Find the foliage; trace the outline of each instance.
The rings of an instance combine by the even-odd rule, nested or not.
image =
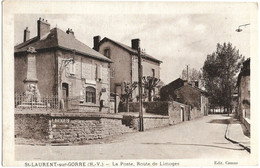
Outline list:
[[[216,51],[211,54],[207,55],[207,58],[204,63],[203,70],[203,78],[204,86],[207,91],[209,95],[209,100],[211,108],[218,107],[223,107],[229,111],[231,110],[232,95],[234,91],[238,72],[244,60],[244,58],[235,47],[233,47],[231,43],[225,43],[222,45],[217,43],[217,47]]]

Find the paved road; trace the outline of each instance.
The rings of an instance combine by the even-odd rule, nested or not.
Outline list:
[[[224,137],[227,125],[225,121],[229,118],[221,115],[215,115],[213,116],[208,116],[195,120],[182,123],[178,125],[142,132],[132,133],[121,136],[111,141],[100,144],[69,146],[40,146],[20,145],[16,145],[16,160],[85,160],[94,159],[98,160],[113,159],[187,159],[196,158],[194,159],[210,158],[214,159],[219,158],[242,158],[249,157],[249,153],[237,144],[233,144],[225,139]]]

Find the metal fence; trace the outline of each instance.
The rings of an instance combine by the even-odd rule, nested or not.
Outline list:
[[[59,104],[58,97],[57,95],[51,96],[41,96],[29,95],[19,94],[15,94],[14,99],[15,97],[15,108],[45,108],[58,109],[60,105]]]

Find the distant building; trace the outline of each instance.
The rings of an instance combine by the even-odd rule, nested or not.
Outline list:
[[[238,77],[237,85],[238,91],[238,105],[237,114],[240,120],[241,120],[245,119],[243,118],[250,119],[250,58],[244,62]]]
[[[160,96],[162,101],[176,101],[181,103],[186,104],[191,106],[193,115],[199,116],[204,115],[208,115],[208,101],[207,92],[198,88],[198,82],[191,82],[189,83],[185,80],[179,78],[160,89]]]
[[[74,97],[78,97],[80,107],[87,109],[91,109],[92,112],[97,110],[101,102],[105,107],[105,111],[109,111],[110,87],[110,74],[109,65],[112,61],[108,58],[92,49],[83,43],[77,40],[72,29],[69,29],[65,32],[57,28],[50,29],[50,24],[45,20],[40,18],[37,22],[37,36],[30,39],[30,32],[27,27],[24,31],[24,42],[14,47],[15,69],[15,93],[19,94],[28,92],[28,88],[32,87],[36,87],[41,96],[48,96],[57,95],[59,100],[59,101]]]
[[[106,37],[101,40],[100,36],[94,36],[94,49],[113,61],[113,62],[110,66],[111,71],[110,80],[110,91],[119,95],[124,93],[123,81],[128,81],[132,83],[134,82],[138,82],[138,49],[140,46],[140,39],[133,39],[131,42],[131,47],[128,46],[119,42],[117,42]],[[143,52],[142,56],[142,60],[143,76],[152,76],[160,79],[160,67],[161,61]],[[137,102],[138,98],[138,89],[137,87],[132,95],[132,100]],[[158,89],[154,91],[153,95],[158,94]],[[116,104],[118,104],[120,98],[117,98]]]

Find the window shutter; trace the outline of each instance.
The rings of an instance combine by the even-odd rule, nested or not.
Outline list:
[[[102,79],[102,65],[99,65],[97,69],[97,79],[103,80]]]
[[[73,74],[74,76],[75,72],[75,63],[71,63],[69,64],[70,66],[70,74]]]

